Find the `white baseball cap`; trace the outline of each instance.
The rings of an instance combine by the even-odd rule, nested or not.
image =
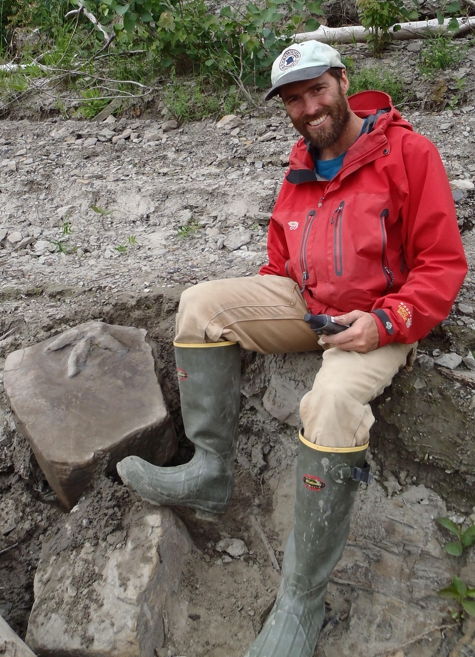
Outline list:
[[[316,78],[332,67],[345,68],[341,61],[339,52],[326,44],[312,40],[307,42],[293,44],[287,47],[279,57],[273,62],[271,77],[272,87],[264,98],[266,102],[279,93],[280,87],[289,83]]]

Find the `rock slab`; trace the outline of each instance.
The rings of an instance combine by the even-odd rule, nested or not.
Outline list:
[[[81,542],[76,540],[81,531],[75,525],[82,525],[91,513],[95,512],[94,506],[86,509],[87,499],[80,502],[61,531],[45,548],[34,581],[35,602],[29,619],[26,641],[38,654],[46,654],[51,657],[67,655],[73,657],[153,657],[164,644],[167,624],[167,611],[174,598],[180,578],[184,559],[191,545],[186,529],[169,508],[134,503],[125,517],[122,526],[106,536]]]
[[[5,363],[4,386],[20,430],[28,440],[49,483],[67,509],[72,508],[98,471],[115,471],[116,463],[127,455],[137,454],[158,465],[165,463],[176,451],[176,434],[155,374],[153,357],[144,329],[110,325],[94,321],[81,325],[49,340],[11,353]]]
[[[27,646],[10,627],[0,615],[0,654],[9,657],[35,657],[34,653]]]

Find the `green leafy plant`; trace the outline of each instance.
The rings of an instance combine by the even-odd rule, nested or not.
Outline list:
[[[130,235],[127,239],[127,244],[117,245],[119,246],[114,247],[115,250],[121,254],[126,253],[128,252],[128,248],[137,244],[137,241],[135,236],[134,235]]]
[[[109,99],[103,97],[103,92],[97,88],[92,88],[87,90],[81,91],[81,95],[85,102],[78,109],[79,113],[83,115],[85,118],[90,119],[94,118],[108,103]]]
[[[9,28],[10,18],[16,7],[15,8],[16,3],[15,0],[3,0],[0,4],[0,52],[4,51],[9,45],[11,38],[12,34]]]
[[[60,114],[63,119],[69,119],[68,110],[65,104],[61,99],[62,98],[57,98],[54,104],[57,109],[59,110]]]
[[[0,0],[0,51],[11,46],[15,30],[26,28],[31,29],[36,27],[36,42],[42,41],[42,35],[48,32],[60,33],[65,15],[72,7],[72,3],[67,0],[35,0],[28,2],[21,0]]]
[[[446,14],[455,14],[461,12],[461,5],[458,0],[454,0],[449,3],[444,0],[440,3],[440,7],[437,11],[437,17],[439,25],[442,25],[444,22]],[[455,17],[452,17],[448,24],[448,29],[455,32],[459,29],[459,25]]]
[[[70,210],[64,216],[63,222],[61,226],[61,237],[57,240],[52,240],[51,242],[56,248],[57,252],[67,254],[71,254],[77,252],[77,247],[69,244],[69,238],[74,231],[71,223],[68,218],[72,213]]]
[[[91,205],[90,208],[91,209],[96,213],[101,215],[102,216],[107,216],[115,212],[115,209],[110,210],[106,210],[100,207],[95,205]]]
[[[452,110],[456,108],[459,103],[463,102],[464,95],[463,91],[466,85],[465,79],[455,79],[455,91],[451,84],[451,89],[454,93],[453,97],[448,101],[448,107]]]
[[[439,590],[438,595],[446,599],[454,599],[458,604],[458,608],[452,610],[452,617],[456,620],[462,620],[465,612],[471,616],[475,616],[475,588],[469,586],[456,575],[452,579],[450,585]],[[456,557],[460,557],[465,549],[475,543],[475,525],[473,524],[464,529],[464,523],[455,523],[447,517],[438,517],[436,522],[457,537],[457,541],[453,541],[446,544],[444,548],[447,553]]]
[[[69,245],[65,240],[52,240],[51,243],[56,247],[57,251],[57,252],[62,253],[69,255],[77,252],[77,248],[78,247]]]
[[[218,10],[211,9],[207,0],[41,0],[0,0],[0,47],[6,55],[13,56],[14,44],[9,35],[20,33],[28,38],[22,40],[21,54],[15,53],[16,63],[26,64],[29,68],[0,75],[0,86],[4,103],[13,104],[34,86],[38,77],[47,77],[50,87],[77,91],[78,113],[91,120],[113,98],[119,97],[140,111],[142,103],[163,85],[163,77],[172,78],[172,84],[166,88],[167,102],[171,115],[184,120],[233,112],[246,96],[247,103],[255,103],[250,89],[267,87],[271,63],[298,32],[318,28],[322,0],[248,0],[223,6]],[[393,24],[416,17],[417,9],[410,10],[402,3],[408,0],[358,0],[362,23],[371,30],[370,45],[379,53],[391,39]],[[461,9],[458,1],[442,0],[438,14],[439,21]],[[184,75],[198,79],[193,92],[179,78]],[[61,114],[67,115],[64,106],[57,104]],[[450,27],[458,29],[457,21],[453,19]],[[435,59],[444,60],[440,52]]]
[[[366,40],[375,54],[382,52],[386,46],[390,43],[393,37],[390,28],[394,26],[394,31],[400,30],[399,22],[404,21],[417,20],[418,16],[417,9],[410,10],[406,9],[403,0],[355,0],[360,13],[361,24],[367,29],[371,31]]]
[[[7,94],[27,91],[29,87],[28,80],[26,76],[20,72],[14,72],[2,71],[0,74],[0,90],[3,96]]]
[[[431,75],[435,72],[448,69],[459,63],[463,58],[466,52],[467,48],[453,43],[451,39],[444,36],[437,36],[427,40],[425,47],[421,50],[419,58],[419,67],[422,73],[427,75]]]
[[[347,72],[348,73],[352,74],[355,70],[355,61],[353,57],[345,55],[341,55],[341,60],[345,67]]]
[[[227,88],[212,86],[202,78],[186,80],[173,76],[164,93],[163,102],[169,115],[180,122],[186,122],[194,120],[200,120],[207,117],[218,117],[236,111],[241,103],[239,96],[236,92],[236,85]]]
[[[177,237],[182,238],[187,238],[194,234],[200,227],[198,223],[192,218],[184,225],[185,226],[180,227],[176,234]]]
[[[178,121],[183,122],[200,119],[209,116],[215,115],[219,112],[220,104],[220,100],[216,95],[213,89],[206,90],[203,80],[180,81],[174,77],[167,87],[163,98],[163,102],[168,111],[169,115]]]
[[[67,220],[63,222],[62,227],[62,235],[65,236],[71,235],[73,233],[73,229],[71,223],[71,222],[67,221]]]
[[[350,85],[349,94],[353,94],[361,91],[370,90],[379,90],[389,94],[396,105],[404,101],[405,97],[404,88],[404,84],[401,79],[391,72],[378,69],[366,68],[357,73],[350,75]]]
[[[316,29],[319,24],[317,18],[321,13],[321,0],[316,0],[309,3],[304,0],[266,0],[258,6],[252,2],[235,7],[223,6],[218,13],[211,11],[204,0],[130,0],[126,3],[121,0],[84,0],[83,5],[113,32],[120,43],[140,42],[152,53],[157,56],[163,69],[174,68],[178,74],[185,72],[197,74],[209,81],[237,84],[243,92],[245,84],[264,86],[268,83],[268,67],[285,45],[297,31]]]
[[[447,553],[454,556],[460,556],[465,548],[470,547],[475,541],[475,525],[471,525],[467,528],[463,530],[463,524],[458,524],[458,525],[446,517],[438,517],[436,522],[456,536],[458,540],[447,543],[444,548]]]
[[[475,588],[469,588],[466,583],[456,576],[454,576],[450,585],[439,590],[438,595],[446,599],[453,599],[461,606],[463,610],[471,616],[475,616]],[[460,610],[458,609],[452,612],[453,619],[458,619],[461,617]]]

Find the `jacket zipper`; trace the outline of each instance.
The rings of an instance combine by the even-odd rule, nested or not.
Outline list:
[[[308,212],[305,223],[300,250],[299,260],[302,273],[302,287],[300,291],[303,294],[305,290],[307,281],[309,277],[308,266],[306,254],[306,250],[311,228],[316,215],[316,210],[313,209]]]
[[[386,227],[385,223],[389,216],[389,209],[384,209],[380,215],[380,221],[382,236],[382,267],[385,278],[387,284],[387,288],[391,288],[394,283],[394,275],[389,266],[389,262],[387,256],[387,240]]]
[[[342,237],[342,227],[345,202],[341,201],[337,209],[333,212],[329,224],[334,225],[333,238],[334,268],[336,276],[343,276],[343,260]]]

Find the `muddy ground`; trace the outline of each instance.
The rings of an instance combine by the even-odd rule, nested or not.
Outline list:
[[[28,100],[0,124],[0,370],[8,352],[36,343],[89,319],[146,328],[155,344],[156,370],[179,434],[183,438],[171,345],[175,311],[182,287],[207,279],[255,274],[265,259],[266,226],[296,134],[276,101],[263,111],[245,107],[229,131],[210,120],[164,129],[159,103],[143,109],[142,118],[120,117],[105,123],[64,120],[54,114],[54,99],[46,95]],[[239,657],[258,631],[279,579],[261,535],[263,531],[279,563],[291,520],[291,485],[298,421],[294,414],[280,420],[263,409],[262,399],[273,373],[293,368],[296,361],[247,354],[244,358],[245,378],[237,463],[237,486],[231,507],[220,525],[200,525],[186,511],[181,515],[197,547],[186,568],[179,605],[188,610],[187,622],[178,627],[168,618],[169,643],[156,654],[219,657]],[[26,441],[17,432],[3,390],[0,373],[0,614],[24,637],[33,597],[33,579],[42,545],[59,531],[66,517],[39,469]],[[382,60],[372,60],[364,45],[346,46],[346,54],[354,59],[356,67],[382,66],[399,71],[410,93],[410,101],[401,108],[405,117],[439,146],[450,180],[473,181],[475,174],[475,49],[470,39],[464,39],[468,54],[457,70],[428,80],[418,73],[418,52],[414,44],[395,44]],[[475,501],[468,473],[453,473],[426,449],[420,454],[399,446],[397,430],[378,430],[373,438],[374,466],[387,499],[421,484],[433,489],[449,503],[449,513],[470,513]],[[473,393],[433,372],[431,385],[443,394],[432,406],[422,392],[414,393],[406,408],[404,375],[376,408],[379,426],[395,427],[393,416],[407,413],[407,427],[419,422],[422,416],[439,426],[438,413],[446,434],[463,432],[473,442]],[[475,344],[473,241],[475,191],[457,191],[457,209],[472,267],[449,321],[420,346],[422,353],[474,350]],[[473,656],[473,629],[452,620],[442,604],[441,631],[417,640],[366,646],[364,635],[351,649],[355,655]],[[355,618],[352,608],[357,586],[332,582],[327,627],[316,656],[329,657]],[[128,507],[122,485],[115,481],[89,495],[115,497],[115,505],[105,504],[95,520],[98,531],[115,531]],[[236,561],[216,552],[216,544],[225,536],[244,539],[249,553]],[[183,439],[176,463],[189,458],[189,447]],[[310,375],[302,359],[297,365],[304,379]],[[431,501],[440,510],[440,497]],[[430,605],[441,605],[432,595]]]

